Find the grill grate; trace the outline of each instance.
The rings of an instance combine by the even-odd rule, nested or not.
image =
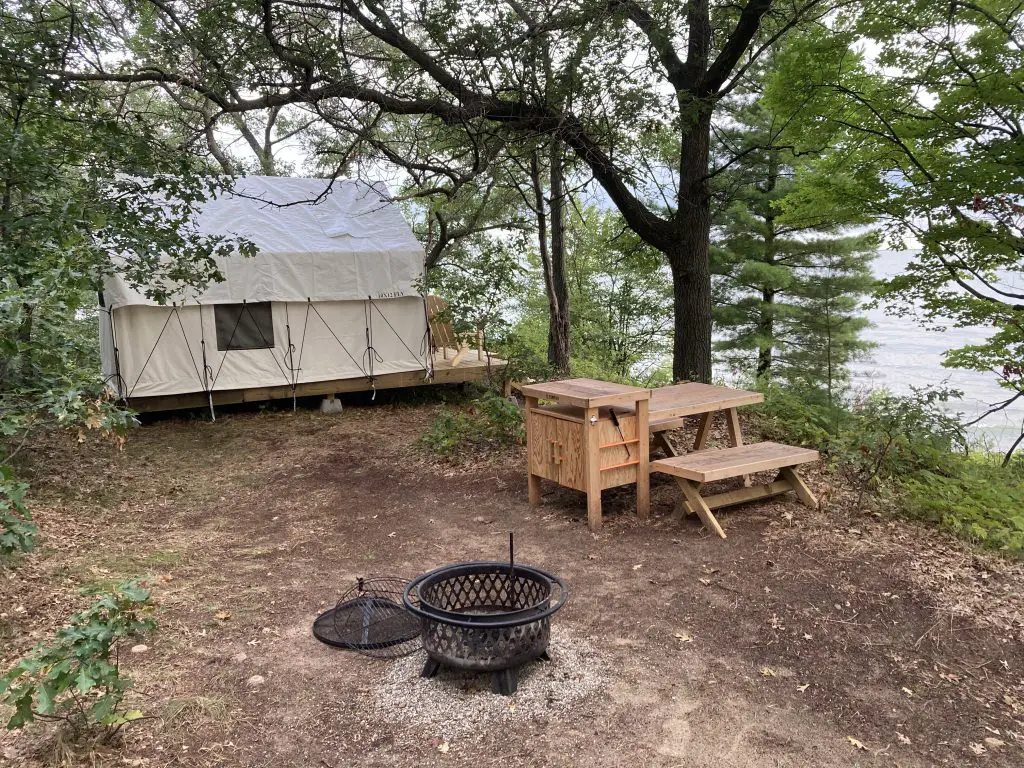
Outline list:
[[[318,640],[332,646],[349,649],[374,658],[393,658],[410,654],[421,647],[420,620],[407,611],[403,603],[404,580],[386,577],[358,579],[356,585],[343,594],[337,605],[317,617],[313,626],[313,634]]]

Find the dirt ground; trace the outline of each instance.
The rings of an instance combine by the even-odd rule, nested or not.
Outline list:
[[[150,716],[128,730],[123,746],[73,751],[50,725],[0,735],[0,765],[248,766],[719,766],[1024,765],[1024,572],[1020,566],[972,550],[930,530],[867,512],[851,513],[848,498],[818,470],[808,480],[825,504],[814,512],[786,499],[722,511],[726,541],[673,514],[674,486],[654,482],[651,520],[637,521],[628,489],[605,492],[606,525],[599,536],[587,531],[583,495],[546,485],[543,507],[527,505],[523,453],[510,451],[451,466],[429,458],[416,443],[442,405],[377,404],[326,417],[313,411],[228,413],[214,422],[187,418],[164,419],[133,432],[124,450],[51,436],[29,451],[33,508],[43,536],[40,550],[0,573],[0,660],[4,668],[86,602],[78,588],[142,574],[153,587],[160,626],[144,653],[124,654],[123,668],[137,682],[131,700]],[[435,711],[401,706],[400,662],[375,661],[319,644],[309,633],[312,621],[362,574],[412,575],[455,560],[504,558],[510,528],[516,532],[518,560],[556,572],[567,581],[572,597],[551,625],[563,649],[590,649],[573,657],[589,681],[561,705],[529,694],[538,677],[526,677],[516,698],[493,705],[480,723],[454,729],[445,720],[446,680],[427,681]],[[459,719],[465,691],[452,687],[451,718]],[[559,674],[557,653],[547,676]]]

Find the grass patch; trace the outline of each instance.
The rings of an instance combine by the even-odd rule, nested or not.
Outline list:
[[[223,698],[197,695],[170,699],[166,704],[160,716],[161,724],[164,730],[183,732],[193,734],[205,725],[223,722],[227,717],[227,708]]]

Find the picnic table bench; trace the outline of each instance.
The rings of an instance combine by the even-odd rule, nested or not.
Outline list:
[[[651,471],[661,472],[674,477],[683,494],[685,512],[696,513],[706,525],[723,538],[727,536],[711,510],[758,499],[767,498],[793,491],[802,503],[811,508],[817,507],[817,500],[793,467],[802,464],[817,461],[819,456],[817,451],[770,442],[763,442],[718,449],[707,449],[651,462]],[[773,482],[705,496],[699,494],[702,483],[732,478],[775,469],[781,470]]]

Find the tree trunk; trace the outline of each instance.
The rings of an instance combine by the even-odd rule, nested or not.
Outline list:
[[[563,146],[561,140],[553,139],[550,148],[550,219],[551,241],[550,257],[551,265],[551,290],[555,299],[551,306],[553,311],[549,319],[548,360],[559,375],[569,375],[571,347],[569,289],[565,266],[565,194],[563,174]]]
[[[774,326],[773,308],[775,292],[768,290],[762,290],[762,305],[757,330],[760,339],[756,372],[756,379],[767,379],[770,375],[773,358]]]
[[[534,196],[534,212],[537,218],[538,232],[538,243],[549,311],[548,334],[548,360],[557,375],[566,375],[569,371],[568,290],[564,265],[564,208],[558,203],[552,205],[552,215],[558,214],[559,221],[557,225],[552,221],[552,235],[550,244],[548,238],[548,203],[545,199],[539,157],[535,151],[531,158],[530,173]],[[561,185],[561,168],[550,173],[553,179],[556,175]]]
[[[674,311],[673,379],[677,381],[695,381],[709,383],[712,375],[711,364],[712,309],[709,249],[711,225],[710,192],[707,181],[711,118],[710,108],[696,103],[691,106],[700,110],[691,129],[683,138],[681,146],[679,204],[675,220],[676,238],[665,251],[673,275]]]
[[[756,377],[767,379],[770,375],[774,347],[776,342],[774,335],[774,302],[776,290],[770,287],[763,287],[759,321],[757,330],[760,338]],[[776,262],[776,216],[770,199],[765,198],[762,214],[765,221],[764,261],[767,265],[774,266]],[[777,154],[769,151],[768,158],[767,176],[764,191],[768,195],[775,190],[779,173]]]

